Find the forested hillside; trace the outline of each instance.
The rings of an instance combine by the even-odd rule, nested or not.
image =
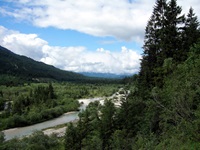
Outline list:
[[[0,46],[0,80],[0,84],[5,84],[3,83],[12,84],[7,82],[8,81],[12,82],[17,84],[18,83],[26,81],[40,81],[38,82],[47,81],[53,81],[51,80],[60,81],[79,81],[87,79],[87,77],[83,76],[83,75],[68,71],[64,71],[54,67],[54,66],[44,64],[44,63],[32,60],[32,59],[27,57],[18,55],[12,52],[5,48]]]

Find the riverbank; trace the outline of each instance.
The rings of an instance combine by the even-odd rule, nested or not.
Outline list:
[[[108,99],[112,100],[116,107],[120,107],[121,105],[122,100],[125,100],[130,93],[130,91],[129,90],[124,92],[121,91],[123,91],[122,87],[118,92],[114,93],[113,95],[108,98]],[[44,134],[49,136],[53,134],[54,134],[58,137],[63,137],[65,134],[65,132],[67,128],[65,125],[65,127],[55,128],[54,127],[52,128],[43,130],[43,132]],[[104,103],[104,99],[105,101],[106,97],[102,98],[104,97],[101,97],[97,98],[93,98],[93,100],[98,100],[102,106]],[[89,103],[88,104],[88,99],[80,99],[79,102],[80,104],[84,104],[88,105]],[[75,123],[79,120],[77,119],[76,121],[72,121]],[[70,112],[66,114],[72,113]]]
[[[43,130],[44,133],[48,135],[55,134],[59,137],[64,135],[66,128],[63,127],[59,128],[51,128],[62,124],[64,124],[78,120],[78,116],[79,112],[86,109],[86,108],[91,102],[98,101],[103,105],[105,99],[111,99],[115,105],[116,107],[120,107],[122,100],[126,98],[130,92],[129,91],[125,91],[122,89],[120,89],[120,90],[109,97],[101,97],[85,99],[79,99],[78,101],[81,105],[79,108],[80,111],[75,111],[65,113],[61,116],[57,118],[52,119],[44,122],[32,125],[25,127],[14,128],[5,130],[3,132],[5,135],[5,140],[9,140],[16,137],[16,138],[20,138],[24,136],[28,136],[32,134],[32,133],[36,131]]]
[[[64,124],[68,122],[74,121],[74,120],[78,119],[78,113],[80,112],[69,112],[71,113],[66,113],[61,116],[57,118],[52,119],[44,122],[28,126],[24,127],[15,128],[9,129],[2,131],[3,132],[5,136],[5,140],[9,140],[16,137],[16,138],[20,138],[24,136],[28,136],[32,134],[33,132],[41,130],[52,127],[62,124]]]
[[[5,136],[5,140],[9,140],[13,138],[20,138],[24,136],[28,136],[32,134],[33,132],[41,130],[52,127],[62,124],[69,123],[67,122],[72,122],[78,119],[78,116],[79,112],[85,109],[90,102],[92,102],[102,100],[102,98],[101,98],[97,97],[99,98],[82,99],[78,100],[80,104],[82,102],[81,106],[79,108],[80,111],[75,111],[65,113],[61,116],[44,122],[28,126],[24,127],[14,128],[1,131],[3,132]],[[50,135],[51,133],[52,135],[55,129],[54,130],[50,130],[47,132],[46,133]],[[59,130],[54,132],[59,132],[59,134],[62,130],[62,133],[64,129],[61,129],[61,131]]]

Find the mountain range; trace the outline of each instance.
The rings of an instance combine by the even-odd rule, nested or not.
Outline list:
[[[65,81],[86,82],[99,82],[103,80],[107,80],[104,78],[122,78],[122,77],[112,74],[91,73],[77,73],[70,71],[65,71],[57,68],[51,65],[48,65],[42,62],[36,61],[28,57],[19,55],[14,53],[11,51],[1,46],[0,47],[0,84],[10,81],[8,82],[13,82],[13,80],[24,81],[28,81],[32,82],[32,81],[36,82],[53,81]]]
[[[103,73],[89,72],[79,72],[79,73],[89,77],[96,77],[103,78],[118,79],[123,79],[123,78],[132,76],[132,74],[119,74],[107,73]]]

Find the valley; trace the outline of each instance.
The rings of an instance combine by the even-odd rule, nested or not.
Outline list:
[[[48,135],[55,134],[59,137],[61,137],[65,135],[65,133],[66,127],[63,127],[54,129],[54,126],[58,126],[71,122],[77,122],[78,120],[78,116],[79,112],[77,111],[72,111],[74,112],[69,112],[62,115],[57,118],[36,124],[24,127],[19,127],[2,131],[5,135],[5,140],[9,140],[16,137],[17,138],[23,137],[24,136],[28,136],[32,134],[34,132],[43,130],[44,134]],[[80,105],[79,109],[80,111],[80,112],[85,110],[88,105],[92,102],[98,101],[103,105],[105,99],[108,99],[114,103],[116,107],[120,107],[120,103],[127,97],[130,91],[126,91],[122,88],[120,88],[117,92],[108,97],[89,98],[83,99],[79,99],[78,101]],[[44,128],[49,128],[47,129]]]
[[[156,0],[153,6],[153,1],[120,1],[116,3],[109,1],[80,3],[80,1],[59,1],[55,3],[51,1],[21,1],[4,1],[0,13],[6,24],[12,23],[11,29],[0,25],[0,69],[0,150],[136,150],[192,150],[200,149],[200,27],[198,7],[195,0],[190,2],[196,10],[188,6],[188,1],[164,0]],[[16,31],[18,25],[25,26],[23,30]],[[32,30],[28,31],[27,23]],[[66,13],[67,7],[72,8]],[[149,14],[152,7],[152,15]],[[144,23],[147,24],[144,30]],[[26,54],[25,56],[18,54]]]

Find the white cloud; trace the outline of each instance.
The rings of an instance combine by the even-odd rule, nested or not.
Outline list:
[[[115,52],[107,50],[100,48],[95,51],[91,51],[86,48],[81,46],[73,47],[67,47],[51,46],[44,40],[40,38],[35,34],[23,34],[19,32],[15,31],[9,30],[2,26],[0,26],[0,44],[18,54],[27,56],[40,61],[53,65],[62,69],[67,70],[78,72],[97,72],[104,73],[127,74],[131,74],[135,73],[139,71],[139,59],[142,57],[133,50],[125,48],[127,47],[122,47],[120,52]]]
[[[108,50],[104,50],[103,48],[98,49],[95,51],[88,51],[86,48],[82,47],[54,47],[47,46],[43,47],[43,52],[47,55],[40,60],[43,61],[43,62],[57,66],[66,70],[69,70],[77,72],[94,72],[105,73],[126,74],[131,74],[135,73],[139,71],[139,59],[142,57],[134,51],[129,49],[125,50],[124,52],[125,47],[122,48],[121,52],[112,52]]]
[[[0,11],[1,13],[9,15],[21,20],[26,20],[30,21],[35,25],[41,27],[48,27],[50,26],[61,29],[70,29],[96,36],[112,36],[118,39],[125,40],[134,40],[138,42],[143,41],[144,29],[147,21],[150,16],[154,1],[141,0],[141,1],[136,0],[131,3],[127,0],[86,0],[44,0],[40,1],[36,0],[16,0],[15,3],[17,3],[16,7],[14,11],[9,11],[9,9],[3,8]]]
[[[44,0],[40,1],[36,0],[18,0],[9,2],[14,3],[15,8],[10,10],[8,6],[0,8],[0,13],[7,15],[9,15],[21,20],[26,20],[31,22],[35,25],[41,27],[53,27],[61,29],[70,29],[96,36],[112,36],[118,39],[123,40],[130,40],[135,41],[141,43],[143,42],[144,32],[145,27],[150,16],[152,13],[154,3],[155,5],[155,0],[95,0]],[[199,0],[180,0],[177,2],[183,9],[183,13],[188,14],[189,7],[193,7],[197,15],[200,16],[200,11],[199,13],[200,5]]]
[[[23,34],[16,31],[9,30],[1,26],[0,27],[0,39],[1,45],[6,47],[6,48],[10,49],[14,52],[18,54],[27,56],[37,60],[41,58],[43,54],[41,53],[41,49],[45,44],[46,46],[47,42],[39,38],[38,38],[36,34]]]

